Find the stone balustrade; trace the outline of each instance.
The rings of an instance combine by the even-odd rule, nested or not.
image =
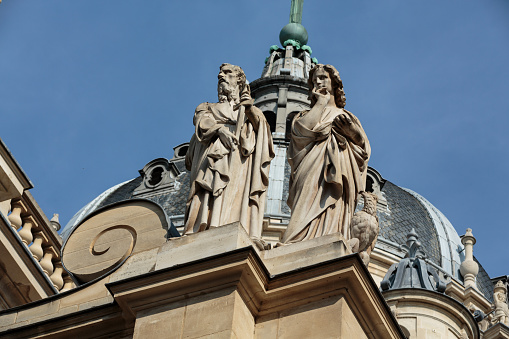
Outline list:
[[[58,217],[54,216],[51,222],[46,217],[30,193],[26,190],[20,199],[15,199],[11,201],[11,211],[8,217],[9,222],[18,235],[23,245],[27,247],[33,258],[37,262],[41,269],[51,282],[56,290],[60,292],[64,292],[76,287],[68,273],[63,269],[60,252],[62,244],[55,225],[58,225]]]

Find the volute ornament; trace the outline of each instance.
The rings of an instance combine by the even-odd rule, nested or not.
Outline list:
[[[176,233],[175,229],[168,231],[172,226],[168,222],[164,211],[157,204],[145,199],[132,199],[107,206],[98,210],[90,215],[75,228],[63,246],[63,263],[65,267],[79,283],[86,283],[110,273],[124,263],[127,258],[136,253],[161,246],[166,241],[168,233]]]

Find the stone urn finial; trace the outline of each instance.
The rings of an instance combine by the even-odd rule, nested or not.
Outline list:
[[[462,236],[461,241],[464,246],[465,250],[465,260],[461,263],[460,268],[460,272],[464,279],[464,284],[465,288],[470,287],[477,288],[476,283],[476,277],[479,271],[479,265],[474,261],[473,256],[473,246],[476,242],[476,240],[472,233],[472,229],[467,228],[465,235]]]

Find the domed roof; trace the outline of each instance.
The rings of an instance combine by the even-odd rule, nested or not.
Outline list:
[[[402,188],[395,185],[389,181],[385,181],[382,191],[387,200],[387,209],[379,209],[380,227],[380,236],[399,244],[404,244],[406,241],[406,235],[414,228],[423,243],[423,249],[428,256],[430,260],[439,266],[450,275],[455,277],[459,277],[459,266],[464,258],[463,249],[460,238],[447,218],[435,207],[430,202],[420,195],[408,189]]]

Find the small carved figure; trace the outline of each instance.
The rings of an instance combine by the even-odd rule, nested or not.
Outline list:
[[[254,106],[244,72],[239,66],[222,63],[218,77],[218,103],[202,103],[197,107],[194,117],[195,133],[191,139],[189,149],[186,155],[186,167],[190,172],[191,189],[186,207],[184,235],[204,231],[211,227],[216,227],[239,221],[260,247],[264,207],[268,180],[270,162],[274,155],[273,146],[270,128],[262,112]]]
[[[498,281],[494,289],[493,299],[494,315],[494,322],[499,322],[509,326],[509,310],[507,302],[507,289],[505,285],[502,281]]]
[[[379,231],[379,225],[378,218],[376,214],[378,197],[374,193],[364,192],[360,192],[364,201],[364,205],[363,209],[355,213],[350,224],[350,234],[352,238],[349,240],[349,244],[353,252],[359,252],[360,255],[366,267],[369,263],[369,257],[375,245]]]
[[[350,239],[350,221],[354,213],[358,193],[365,190],[367,165],[370,154],[370,146],[366,135],[358,119],[350,112],[344,109],[345,99],[342,82],[338,72],[333,66],[318,64],[310,71],[308,83],[310,92],[311,108],[296,115],[293,121],[291,131],[291,141],[288,151],[288,160],[291,167],[291,172],[288,205],[292,211],[288,227],[281,242],[288,244],[339,232],[344,236],[346,240]]]

